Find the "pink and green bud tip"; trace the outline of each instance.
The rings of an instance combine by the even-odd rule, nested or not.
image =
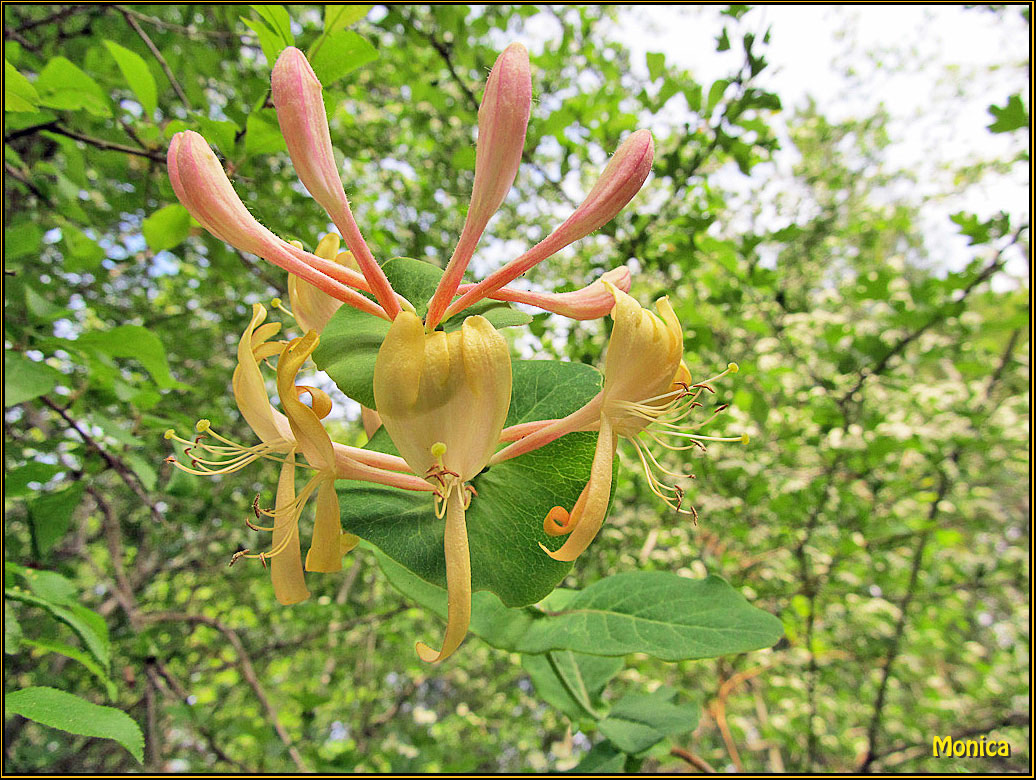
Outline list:
[[[514,181],[521,161],[531,108],[531,76],[528,52],[521,43],[513,43],[499,55],[490,74],[478,115],[479,124],[474,185],[465,224],[453,255],[430,303],[427,321],[429,329],[436,326],[457,290],[464,272],[489,221],[501,206]]]

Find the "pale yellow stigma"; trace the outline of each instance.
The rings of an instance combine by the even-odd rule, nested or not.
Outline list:
[[[271,307],[280,311],[295,320],[295,314],[283,304],[283,300],[279,297],[275,297],[271,299]]]

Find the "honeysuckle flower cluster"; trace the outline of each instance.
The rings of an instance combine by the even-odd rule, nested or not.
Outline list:
[[[267,321],[267,309],[258,303],[239,343],[233,386],[235,402],[260,443],[242,444],[220,434],[204,419],[191,439],[166,432],[183,447],[177,466],[196,475],[228,474],[263,458],[282,464],[273,507],[265,508],[257,496],[251,528],[272,534],[269,550],[239,552],[232,558],[254,558],[269,566],[276,596],[286,606],[308,598],[304,572],[334,572],[359,539],[342,531],[336,480],[374,483],[423,494],[445,526],[443,551],[448,593],[447,627],[439,650],[419,642],[416,651],[424,661],[439,662],[455,652],[467,632],[471,608],[471,572],[466,513],[478,494],[471,482],[483,469],[526,454],[574,431],[596,431],[597,443],[587,484],[573,507],[554,507],[543,520],[546,534],[568,537],[556,552],[542,545],[545,554],[562,561],[574,561],[594,539],[605,519],[612,487],[613,462],[620,437],[632,442],[653,492],[677,512],[696,516],[675,479],[685,476],[664,468],[647,442],[674,449],[703,448],[708,441],[739,441],[743,437],[710,437],[696,431],[710,419],[692,424],[687,419],[713,380],[738,369],[734,363],[714,379],[695,383],[683,358],[683,332],[667,297],[657,301],[657,316],[628,295],[632,278],[627,267],[613,269],[583,289],[556,295],[508,287],[538,263],[606,224],[636,195],[651,170],[654,143],[648,130],[635,131],[622,143],[581,205],[545,239],[480,281],[463,285],[464,274],[488,223],[506,198],[520,166],[532,99],[528,52],[518,43],[501,52],[489,76],[479,112],[474,185],[464,227],[422,319],[415,312],[426,301],[408,301],[395,290],[365,240],[351,210],[333,154],[320,83],[302,52],[290,46],[279,56],[272,73],[272,98],[292,162],[304,186],[330,217],[338,232],[323,236],[312,253],[300,243],[283,240],[251,217],[203,136],[187,130],[174,135],[168,153],[169,178],[179,200],[211,235],[286,269],[290,310],[278,299],[272,305],[291,317],[303,336],[278,340],[282,323]],[[504,427],[512,396],[512,367],[508,342],[486,317],[472,314],[447,333],[440,325],[486,298],[529,305],[573,319],[613,318],[601,393],[568,416]],[[318,344],[324,328],[343,304],[391,322],[374,366],[373,392],[377,410],[363,408],[363,424],[369,436],[382,425],[400,454],[396,456],[332,442],[323,424],[333,405],[328,394],[296,381]],[[315,518],[304,559],[299,525],[303,510],[315,495]],[[279,411],[268,396],[262,369],[274,360]],[[296,492],[296,471],[309,475],[304,486]]]

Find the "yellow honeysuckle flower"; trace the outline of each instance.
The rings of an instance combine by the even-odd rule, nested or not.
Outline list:
[[[305,332],[311,330],[321,333],[328,322],[343,302],[293,274],[289,273],[287,285],[292,312],[301,330]],[[314,255],[355,271],[359,271],[359,267],[350,251],[339,251],[341,237],[332,231],[321,238],[314,251]],[[301,249],[301,242],[289,242]]]
[[[293,274],[289,273],[287,284],[292,314],[300,328],[305,331],[313,330],[320,334],[343,302]],[[340,239],[337,233],[331,232],[321,238],[313,253],[317,256],[358,272],[360,267],[350,251],[339,251]],[[382,425],[378,412],[361,405],[361,420],[368,438]],[[301,242],[292,242],[299,249],[302,249]],[[406,306],[406,302],[400,301]]]
[[[238,408],[261,442],[249,447],[216,433],[207,419],[197,424],[198,437],[191,442],[168,430],[165,437],[185,444],[189,465],[174,460],[178,468],[193,474],[210,475],[232,473],[263,457],[282,463],[274,510],[260,508],[257,498],[254,508],[256,515],[274,518],[272,526],[264,527],[248,522],[253,529],[273,532],[271,550],[253,555],[248,549],[235,555],[231,563],[241,557],[256,558],[269,565],[276,597],[283,604],[293,604],[308,598],[301,561],[298,522],[308,500],[317,492],[314,530],[304,570],[326,572],[341,569],[341,556],[357,544],[359,538],[341,531],[335,480],[341,478],[367,480],[418,491],[433,490],[423,478],[399,472],[409,470],[403,459],[333,443],[321,423],[333,407],[327,394],[316,388],[295,384],[300,369],[315,349],[320,338],[314,330],[291,342],[270,341],[280,331],[280,323],[266,323],[267,310],[260,304],[253,305],[253,315],[238,345],[238,363],[233,376],[233,391]],[[284,413],[272,407],[259,365],[273,356],[278,356],[276,373],[278,393]],[[316,472],[296,496],[295,468],[306,468]],[[299,400],[302,394],[310,396],[311,406]],[[300,452],[306,460],[302,465],[295,458]]]
[[[543,527],[549,535],[570,534],[564,545],[555,552],[542,547],[553,559],[574,561],[594,539],[604,520],[611,489],[613,461],[619,437],[632,441],[643,464],[651,490],[679,513],[695,515],[694,509],[682,509],[683,489],[665,484],[654,472],[680,477],[662,466],[640,439],[642,433],[668,449],[704,448],[703,441],[746,441],[746,437],[712,437],[690,432],[713,419],[690,426],[681,424],[694,407],[701,406],[697,399],[713,380],[737,371],[737,365],[731,362],[725,371],[703,383],[692,384],[690,373],[682,359],[683,341],[681,326],[666,296],[655,303],[660,316],[642,308],[635,299],[605,281],[615,301],[612,313],[614,325],[606,357],[602,392],[584,406],[564,419],[549,421],[495,454],[489,463],[494,464],[531,451],[567,433],[580,430],[599,430],[599,434],[589,481],[571,511],[556,506],[547,516]],[[678,446],[662,438],[667,435],[689,442]]]
[[[511,392],[511,365],[506,342],[483,316],[468,316],[459,330],[427,332],[420,318],[406,310],[397,315],[379,351],[374,373],[374,395],[386,430],[415,475],[423,475],[435,488],[436,515],[446,518],[444,543],[448,598],[448,620],[442,648],[437,652],[420,641],[416,650],[423,661],[439,662],[453,653],[465,637],[470,618],[471,576],[465,513],[474,491],[466,483],[483,470],[497,445],[509,407]]]

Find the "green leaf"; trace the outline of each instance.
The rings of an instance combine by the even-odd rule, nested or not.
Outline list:
[[[143,220],[141,231],[150,249],[154,252],[172,249],[181,243],[188,237],[191,227],[191,218],[189,213],[180,203],[174,203],[163,207]]]
[[[606,684],[626,665],[621,657],[596,656],[566,651],[555,651],[538,655],[522,655],[522,666],[529,674],[541,698],[575,722],[588,717],[598,720],[602,717],[601,710],[604,706],[600,698]]]
[[[21,641],[23,645],[41,650],[45,652],[53,652],[67,657],[81,664],[103,684],[108,699],[114,701],[117,697],[118,693],[115,685],[103,668],[88,654],[77,648],[59,641],[47,639],[31,639],[22,637]]]
[[[720,79],[713,83],[709,90],[706,102],[705,113],[710,114],[715,107],[721,100],[727,88],[731,84],[727,79]]]
[[[273,108],[251,112],[246,119],[245,154],[249,156],[265,155],[288,150],[282,134]]]
[[[511,607],[537,602],[550,592],[570,569],[571,564],[555,561],[541,551],[539,542],[556,549],[564,540],[547,536],[543,530],[543,519],[554,505],[572,506],[587,482],[596,441],[594,433],[572,433],[533,452],[489,468],[471,481],[478,493],[467,512],[473,590],[490,590]],[[367,540],[424,580],[444,587],[446,582],[443,549],[444,519],[435,517],[432,495],[384,487],[354,487],[340,494],[343,528]],[[517,361],[512,365],[516,389],[507,424],[566,416],[600,391],[600,373],[586,365],[545,361]],[[394,451],[387,435],[382,432],[367,446],[382,451]]]
[[[237,139],[238,125],[230,121],[214,120],[202,115],[197,115],[195,118],[202,134],[209,143],[215,146],[227,157],[232,154]]]
[[[23,632],[15,614],[15,610],[12,603],[4,601],[4,655],[14,655],[19,651],[21,643],[23,639]]]
[[[625,572],[605,578],[577,592],[554,590],[541,606],[551,614],[534,608],[512,609],[490,593],[475,593],[472,602],[471,631],[491,645],[508,651],[533,654],[565,649],[594,655],[618,656],[640,651],[666,661],[701,659],[771,647],[784,633],[779,619],[748,604],[743,597],[718,576],[695,580],[664,572]],[[395,588],[443,617],[446,613],[446,592],[414,575],[380,554],[379,564]]]
[[[71,310],[56,305],[42,295],[30,284],[26,282],[24,286],[25,299],[27,311],[37,320],[51,322],[61,317],[66,317],[72,314]]]
[[[317,48],[315,44],[311,64],[317,77],[325,87],[333,84],[351,72],[377,59],[378,54],[374,46],[356,32],[349,30],[339,30],[327,35]]]
[[[268,24],[270,28],[280,39],[284,46],[291,46],[294,42],[294,37],[291,31],[291,21],[289,13],[283,5],[257,4],[248,6]]]
[[[55,476],[63,467],[56,464],[45,463],[38,461],[32,461],[10,471],[5,474],[3,484],[5,497],[19,497],[30,493],[29,484],[34,482],[45,483]]]
[[[60,372],[41,362],[33,361],[19,353],[6,351],[4,358],[4,408],[33,399],[51,392],[64,377]]]
[[[148,117],[153,117],[157,108],[157,87],[153,76],[148,66],[142,57],[135,52],[120,45],[110,40],[104,40],[105,45],[117,64],[129,86],[138,99]]]
[[[347,28],[366,17],[372,7],[371,5],[324,5],[324,33],[332,33]]]
[[[1029,115],[1022,102],[1020,95],[1011,95],[1004,107],[993,105],[988,106],[989,113],[994,117],[994,121],[987,127],[991,133],[1002,133],[1029,127]]]
[[[569,773],[574,774],[619,774],[624,773],[627,754],[620,752],[611,742],[603,741],[594,746]]]
[[[85,110],[92,115],[100,117],[110,117],[112,114],[107,96],[94,79],[89,76],[65,57],[58,56],[51,59],[44,68],[34,85],[40,96],[40,105],[61,110]]]
[[[29,512],[32,523],[33,538],[38,554],[45,555],[58,542],[62,539],[71,525],[72,515],[82,500],[84,486],[82,482],[76,482],[66,489],[42,494],[28,504]]]
[[[30,255],[35,255],[39,253],[43,236],[43,232],[38,225],[30,221],[25,221],[4,229],[4,258],[5,262]]]
[[[77,272],[96,270],[107,255],[105,250],[81,230],[73,225],[67,224],[62,227],[62,236],[67,252],[65,260],[65,270]]]
[[[112,707],[97,705],[70,693],[52,688],[39,686],[8,692],[4,698],[5,717],[11,714],[17,714],[41,724],[82,736],[100,737],[116,741],[129,751],[139,763],[143,763],[144,738],[140,728],[135,721],[122,711]]]
[[[280,36],[260,21],[241,17],[241,21],[255,33],[268,64],[271,69],[274,65],[277,57],[284,47]]]
[[[648,52],[646,55],[646,61],[649,73],[649,78],[653,81],[661,77],[665,74],[665,54],[656,52]]]
[[[33,569],[24,569],[21,575],[26,581],[33,594],[47,601],[60,606],[71,606],[77,604],[77,590],[75,584],[63,576],[54,571]]]
[[[4,95],[4,111],[19,112],[38,112],[39,98],[37,91],[24,75],[22,74],[5,58]]]
[[[42,608],[51,614],[56,619],[65,624],[76,633],[93,656],[106,671],[110,665],[110,642],[106,625],[100,615],[77,603],[61,604],[17,587],[5,590],[5,597]],[[30,588],[35,580],[29,578]],[[39,573],[27,569],[38,577]]]
[[[621,751],[631,754],[638,754],[650,748],[667,737],[691,731],[697,727],[700,708],[696,705],[674,705],[669,700],[676,692],[663,688],[649,695],[627,695],[614,705],[606,718],[599,723],[600,732]]]
[[[313,358],[318,367],[329,375],[346,395],[371,409],[376,408],[373,390],[374,367],[378,351],[388,331],[389,323],[381,318],[356,310],[349,306],[341,306],[325,328]],[[411,258],[393,258],[384,263],[383,268],[395,291],[413,304],[418,315],[424,317],[429,302],[442,275],[442,269],[429,263]],[[467,316],[479,313],[497,328],[527,324],[532,318],[504,303],[486,300],[469,308],[442,324],[443,329],[449,331],[459,328]]]
[[[157,386],[164,389],[184,389],[188,386],[174,380],[170,372],[164,348],[158,336],[147,328],[135,325],[122,325],[107,331],[90,331],[71,344],[80,349],[95,350],[111,357],[134,358],[148,371]]]

